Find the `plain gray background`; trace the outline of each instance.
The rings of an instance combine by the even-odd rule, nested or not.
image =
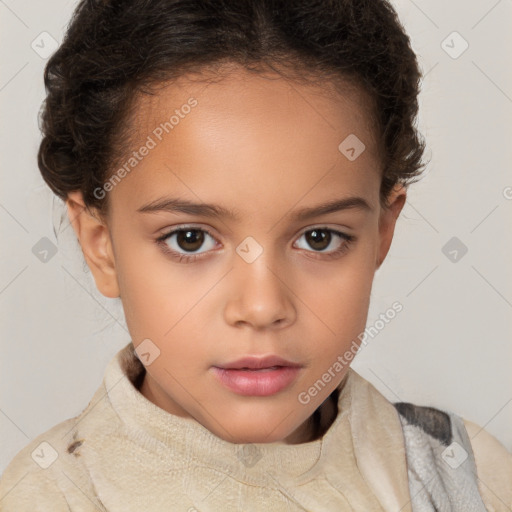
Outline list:
[[[397,299],[405,308],[363,348],[352,366],[392,401],[406,401],[448,409],[481,425],[512,451],[512,318],[512,229],[512,73],[510,65],[512,4],[511,0],[466,2],[462,0],[399,1],[394,2],[425,73],[420,100],[419,128],[428,141],[426,157],[431,159],[424,178],[409,189],[408,201],[399,220],[390,254],[376,276],[368,322],[371,326]],[[76,1],[50,0],[39,2],[0,0],[0,46],[1,164],[0,219],[2,242],[0,277],[1,337],[0,396],[1,470],[34,437],[84,409],[102,380],[106,363],[130,340],[119,301],[100,296],[85,265],[66,218],[56,239],[53,226],[59,224],[62,203],[55,201],[37,171],[36,155],[40,139],[37,115],[44,97],[43,68],[47,60],[42,47],[49,49],[51,37],[60,43]],[[44,236],[58,249],[43,262],[37,257]]]

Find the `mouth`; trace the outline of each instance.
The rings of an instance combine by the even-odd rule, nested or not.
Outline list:
[[[270,396],[282,391],[289,386],[296,379],[302,368],[301,365],[284,359],[277,356],[269,356],[262,358],[250,356],[223,365],[215,366],[211,368],[214,374],[223,386],[237,394],[247,396]]]

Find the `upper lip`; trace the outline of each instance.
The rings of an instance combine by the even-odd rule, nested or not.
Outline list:
[[[284,359],[275,355],[269,355],[264,357],[256,356],[246,356],[222,365],[218,365],[217,367],[225,369],[241,369],[245,368],[252,369],[260,369],[278,366],[298,367],[302,365]]]

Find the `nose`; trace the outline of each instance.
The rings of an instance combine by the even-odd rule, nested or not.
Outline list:
[[[255,329],[270,329],[283,328],[292,324],[296,318],[296,310],[293,300],[294,294],[282,269],[271,258],[270,251],[264,251],[253,263],[248,263],[241,258],[237,259],[230,274],[229,298],[225,308],[225,319],[228,324],[237,327],[248,325]]]

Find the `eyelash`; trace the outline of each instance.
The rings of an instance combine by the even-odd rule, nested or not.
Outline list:
[[[166,240],[174,234],[184,231],[201,231],[207,234],[215,240],[215,237],[209,230],[187,225],[175,228],[165,233],[156,239],[156,243],[160,246],[164,253],[168,254],[179,262],[191,263],[207,254],[203,253],[198,255],[194,254],[183,254],[173,250],[166,244]],[[314,259],[330,259],[338,257],[347,252],[351,245],[356,239],[356,237],[331,228],[317,226],[302,232],[299,238],[311,231],[320,230],[327,231],[336,235],[343,239],[344,243],[339,248],[329,252],[325,253],[317,251],[306,251],[322,255],[320,257],[316,256],[308,256]]]

